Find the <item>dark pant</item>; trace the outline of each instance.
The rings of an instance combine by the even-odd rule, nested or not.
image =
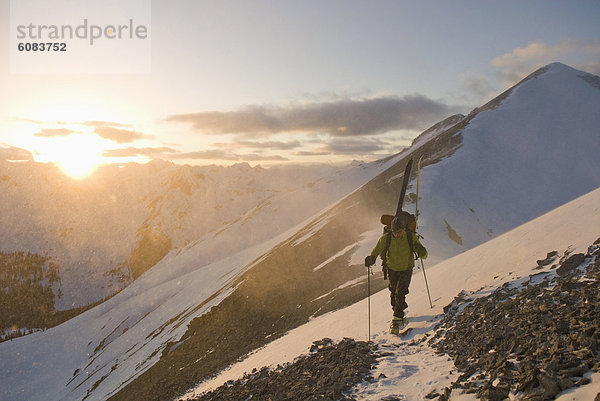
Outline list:
[[[409,292],[409,287],[412,276],[412,269],[405,271],[398,271],[390,270],[388,271],[390,296],[394,317],[403,318],[404,316],[404,311],[408,306],[405,299],[406,296]]]

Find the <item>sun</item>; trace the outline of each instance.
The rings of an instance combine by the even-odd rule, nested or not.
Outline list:
[[[52,143],[44,149],[45,159],[58,165],[65,174],[74,179],[80,180],[89,176],[101,163],[101,155],[102,147],[97,136],[89,134],[76,134],[65,137],[51,139]]]

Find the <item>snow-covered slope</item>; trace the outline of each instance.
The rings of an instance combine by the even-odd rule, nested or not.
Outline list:
[[[466,125],[455,134],[462,137],[461,147],[451,157],[424,168],[422,174],[420,207],[423,213],[420,223],[421,231],[429,243],[435,244],[435,256],[442,259],[471,248],[568,201],[600,186],[600,159],[597,154],[600,144],[600,88],[597,77],[573,69],[560,63],[556,63],[543,68],[497,99],[466,118]]]
[[[442,125],[445,130],[433,130],[416,146],[380,163],[357,167],[362,173],[337,174],[338,179],[305,186],[291,194],[269,198],[240,213],[221,230],[207,232],[171,253],[127,288],[106,303],[55,329],[0,344],[0,359],[9,361],[5,366],[6,373],[0,380],[4,399],[80,399],[87,394],[89,399],[161,399],[182,391],[249,352],[320,315],[347,306],[365,297],[365,271],[362,262],[381,233],[378,215],[395,211],[398,189],[407,159],[423,157],[419,226],[431,255],[428,264],[459,254],[599,186],[600,160],[590,157],[591,149],[599,149],[597,130],[600,106],[600,91],[590,76],[558,64],[549,66],[472,114]],[[168,196],[154,195],[149,227],[173,223],[166,216],[186,208]],[[343,195],[338,192],[323,198],[315,188],[334,189],[351,194],[325,208]],[[569,182],[554,182],[546,175],[569,170]],[[479,260],[481,275],[497,268],[494,260]],[[566,124],[577,129],[567,139],[556,130]],[[406,202],[410,211],[415,199],[414,180]],[[379,275],[372,282],[374,291],[386,287]],[[580,154],[584,160],[581,169],[571,164]],[[465,287],[471,282],[459,276],[451,276]],[[564,108],[572,111],[561,119],[555,115]],[[244,233],[253,233],[254,242],[245,243]],[[176,180],[175,188],[187,188],[186,181]],[[555,146],[562,150],[557,154],[547,152]],[[512,146],[517,139],[528,145]],[[445,283],[432,270],[433,279]],[[547,252],[554,242],[539,252]],[[163,195],[165,188],[156,189]]]
[[[462,290],[474,296],[488,294],[494,289],[502,285],[539,272],[536,261],[544,258],[549,251],[585,253],[588,246],[600,237],[600,188],[473,249],[427,269],[428,281],[431,289],[434,307],[430,309],[423,278],[420,271],[415,271],[408,298],[410,322],[414,337],[431,333],[443,314],[443,310]],[[344,309],[329,313],[314,319],[253,353],[245,359],[227,369],[216,377],[201,384],[182,399],[210,390],[228,381],[237,379],[247,372],[266,366],[275,366],[293,361],[297,357],[308,352],[314,340],[325,338],[337,340],[347,337],[363,340],[368,340],[368,307],[366,299]],[[442,389],[450,384],[458,375],[452,361],[424,344],[420,346],[404,346],[380,364],[374,376],[378,377],[382,373],[387,377],[372,384],[366,383],[359,386],[353,396],[360,400],[381,400],[388,396],[402,396],[407,400],[422,400],[434,388]],[[397,339],[387,333],[392,310],[389,305],[389,292],[386,288],[371,297],[371,340],[382,345],[406,341]],[[597,394],[600,390],[600,373],[593,377],[593,388],[580,388],[578,393],[571,392],[564,399],[579,399],[576,394]]]

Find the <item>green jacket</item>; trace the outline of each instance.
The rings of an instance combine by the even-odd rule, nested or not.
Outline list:
[[[387,265],[390,270],[399,271],[404,271],[411,270],[414,266],[414,258],[411,254],[410,247],[408,240],[407,234],[412,236],[414,249],[418,256],[426,260],[428,254],[426,248],[420,243],[418,235],[412,232],[406,232],[401,238],[396,238],[389,232],[382,235],[377,244],[371,253],[371,256],[376,257],[381,254],[385,247],[387,235],[392,235],[387,256]]]

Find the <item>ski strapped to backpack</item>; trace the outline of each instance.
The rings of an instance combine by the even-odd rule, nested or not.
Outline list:
[[[387,234],[385,246],[380,256],[382,260],[382,268],[385,280],[387,278],[388,269],[387,264],[387,252],[388,254],[391,239],[392,225],[394,221],[408,231],[416,232],[416,219],[414,215],[402,210],[403,204],[407,189],[413,162],[413,159],[410,159],[405,168],[401,190],[395,215],[391,215],[385,214],[381,216],[380,221],[384,226],[384,235]],[[415,255],[413,240],[412,235],[407,234],[408,243],[411,251],[411,255]]]

